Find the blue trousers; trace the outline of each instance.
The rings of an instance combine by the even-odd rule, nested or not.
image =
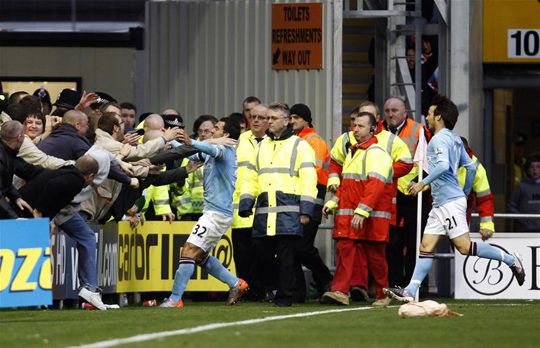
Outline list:
[[[95,233],[79,213],[76,213],[73,217],[59,226],[66,234],[76,242],[78,253],[78,276],[81,287],[86,287],[95,292],[98,286],[97,281],[96,248],[96,238]]]

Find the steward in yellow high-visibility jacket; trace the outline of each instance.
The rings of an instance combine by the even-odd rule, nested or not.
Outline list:
[[[398,232],[396,228],[397,222],[397,185],[399,179],[409,173],[413,167],[411,152],[405,142],[398,136],[387,131],[381,121],[379,107],[374,103],[370,101],[363,101],[351,114],[351,119],[354,126],[354,114],[358,115],[368,112],[374,115],[377,121],[377,128],[375,131],[375,137],[378,145],[388,153],[392,159],[393,178],[392,179],[392,217],[390,221],[390,234],[389,241],[386,252],[386,258],[388,262],[388,274],[391,281],[390,284],[394,284],[396,277],[393,275],[403,270],[403,258],[404,240],[403,235]],[[351,281],[351,293],[354,299],[364,299],[363,293],[360,289],[368,289],[368,267],[365,255],[360,251],[354,265]],[[336,147],[332,150],[332,158],[334,158],[331,168],[332,172],[341,174],[343,161],[344,161],[350,146],[356,145],[356,140],[352,131],[353,127],[350,132],[343,134],[336,143]],[[329,187],[331,192],[339,183],[339,177],[337,183],[333,188]]]
[[[177,184],[173,184],[171,190],[172,204],[176,209],[176,216],[178,220],[189,214],[196,214],[198,215],[202,214],[204,202],[204,193],[203,180],[204,176],[203,167],[201,167],[189,174],[185,181],[184,185],[180,188]],[[181,166],[186,166],[190,160],[186,158],[182,162]]]
[[[284,104],[273,104],[268,107],[268,137],[261,142],[258,151],[250,158],[246,179],[240,183],[239,216],[249,216],[256,201],[252,235],[257,257],[262,264],[273,264],[277,260],[279,267],[279,273],[276,278],[280,280],[274,302],[278,306],[290,306],[293,300],[295,281],[295,242],[303,234],[303,226],[309,223],[314,211],[317,194],[317,175],[315,167],[315,152],[306,141],[292,134],[292,129],[289,125],[289,108]]]
[[[378,146],[384,149],[390,156],[393,162],[394,193],[392,203],[392,215],[391,224],[396,225],[396,206],[397,183],[398,179],[410,172],[413,167],[411,154],[406,144],[397,136],[385,130],[381,122],[378,121],[375,133]],[[357,144],[354,136],[354,132],[350,131],[339,136],[331,150],[331,157],[330,172],[327,187],[334,185],[339,186],[343,163],[347,155],[350,151],[350,147]]]
[[[233,254],[235,263],[237,276],[247,281],[250,285],[251,290],[248,295],[251,299],[262,298],[266,298],[270,299],[274,294],[270,291],[276,288],[273,280],[273,276],[276,272],[270,271],[262,268],[256,261],[257,256],[255,252],[254,243],[252,237],[253,214],[248,217],[241,217],[238,213],[238,207],[240,195],[240,183],[245,180],[250,174],[250,162],[253,155],[257,151],[259,144],[266,136],[265,132],[268,128],[267,107],[262,104],[257,104],[249,109],[250,123],[250,129],[240,135],[236,149],[237,163],[237,176],[236,189],[233,195],[233,205],[234,209],[231,234],[234,252]]]
[[[317,176],[315,168],[315,154],[310,145],[304,140],[292,134],[291,130],[287,130],[279,137],[267,137],[261,142],[258,150],[251,158],[247,167],[245,180],[240,183],[239,215],[250,214],[256,200],[255,214],[253,228],[253,236],[257,237],[281,235],[302,235],[302,228],[300,221],[300,215],[312,216],[317,195]]]
[[[384,299],[383,289],[388,283],[388,271],[385,255],[386,246],[389,236],[389,228],[392,215],[392,199],[395,195],[395,186],[393,178],[393,160],[383,147],[377,146],[378,140],[374,135],[377,129],[377,122],[374,115],[368,112],[360,112],[354,121],[355,130],[353,134],[356,140],[356,144],[351,146],[343,163],[342,183],[334,197],[325,204],[324,214],[336,210],[333,234],[337,248],[336,269],[332,285],[332,291],[324,294],[322,300],[332,302],[348,304],[348,292],[353,282],[354,270],[360,258],[367,260],[361,264],[360,277],[365,277],[362,281],[362,285],[367,286],[368,268],[375,280],[376,296],[377,300]]]
[[[480,229],[484,239],[484,230],[490,231],[490,236],[495,230],[493,221],[494,209],[494,199],[491,193],[486,171],[482,165],[469,147],[466,138],[461,137],[467,151],[473,162],[474,163],[478,164],[476,174],[473,183],[472,188],[467,200],[467,221],[470,222],[472,212],[475,205],[480,217]],[[458,169],[458,182],[463,189],[466,176],[466,170],[463,166]]]
[[[145,215],[147,220],[170,220],[170,215],[172,215],[172,211],[170,206],[169,193],[169,185],[154,186],[152,185],[146,189],[143,194],[145,197],[145,203],[142,211]],[[150,201],[153,209],[150,209]]]
[[[246,217],[242,217],[238,215],[238,211],[240,196],[240,192],[239,188],[241,184],[240,183],[246,179],[251,173],[252,167],[250,167],[253,154],[257,152],[258,146],[259,144],[251,130],[248,130],[240,135],[236,151],[237,157],[237,176],[236,189],[233,195],[233,202],[234,212],[232,226],[230,226],[234,229],[251,228],[253,225],[253,215]]]
[[[412,157],[408,147],[399,137],[385,130],[381,122],[379,121],[375,132],[375,136],[378,141],[378,146],[382,147],[391,157],[393,161],[394,178],[398,178],[410,172],[412,168]],[[341,168],[351,146],[357,143],[351,130],[339,136],[331,150],[331,159]],[[334,185],[340,185],[340,170],[336,172],[336,167],[331,167],[331,171],[327,186]]]

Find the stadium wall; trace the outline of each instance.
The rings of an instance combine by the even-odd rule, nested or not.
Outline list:
[[[326,140],[330,140],[332,132],[333,97],[333,1],[323,1],[323,68],[319,70],[271,70],[271,19],[272,1],[177,1],[157,2],[151,1],[146,3],[145,50],[138,64],[137,81],[143,81],[141,89],[136,91],[137,100],[144,101],[144,108],[155,110],[166,106],[177,107],[185,116],[187,124],[191,124],[198,115],[205,114],[225,116],[234,111],[240,111],[242,99],[250,95],[255,95],[265,102],[279,101],[291,104],[302,102],[311,107],[316,128]],[[339,110],[339,120],[341,123],[341,110]]]
[[[132,48],[88,47],[0,47],[0,76],[7,77],[82,77],[82,88],[87,91],[100,91],[107,92],[121,102],[126,101],[134,101],[134,78],[136,50]]]

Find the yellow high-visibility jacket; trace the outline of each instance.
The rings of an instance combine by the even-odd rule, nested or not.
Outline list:
[[[247,167],[245,179],[240,182],[240,191],[239,212],[240,216],[247,216],[251,211],[256,201],[256,206],[253,227],[253,237],[259,237],[281,235],[302,235],[303,228],[300,222],[300,215],[313,216],[317,194],[317,174],[315,168],[315,152],[307,142],[287,130],[279,139],[272,136],[266,138],[260,143],[258,151],[252,156]]]
[[[142,210],[143,214],[147,210],[151,201],[152,201],[155,213],[155,215],[162,215],[172,213],[170,205],[169,194],[169,185],[154,186],[152,185],[145,190],[143,194],[145,197],[145,204]]]
[[[472,159],[473,162],[478,164],[476,174],[473,183],[471,192],[468,198],[467,216],[469,221],[474,204],[480,216],[480,228],[489,230],[494,232],[495,231],[493,219],[494,209],[494,199],[491,193],[486,171],[482,165],[473,154]],[[466,176],[466,170],[463,166],[458,169],[458,181],[461,187],[463,188]]]
[[[343,181],[335,196],[324,205],[334,211],[337,207],[333,233],[333,238],[346,238],[360,240],[387,241],[389,236],[389,227],[392,214],[392,199],[395,194],[392,167],[392,159],[385,150],[377,145],[377,138],[373,137],[366,142],[354,146],[355,151],[349,151],[343,165]],[[367,218],[362,228],[357,231],[351,227],[351,221],[356,213]]]
[[[407,116],[405,123],[398,133],[397,135],[403,140],[408,147],[413,158],[416,152],[420,136],[421,129],[424,128],[424,135],[427,142],[429,142],[431,135],[429,131],[421,124],[408,117]],[[406,175],[398,179],[398,189],[402,194],[408,195],[408,188],[410,183],[418,177],[419,173],[419,168],[415,165],[410,172]],[[427,190],[428,186],[423,190]]]
[[[410,172],[412,168],[412,159],[410,151],[404,141],[397,136],[379,127],[375,135],[377,139],[377,145],[385,150],[390,156],[393,162],[393,166],[394,178],[398,178]],[[341,169],[349,151],[349,147],[357,143],[353,132],[349,131],[339,136],[331,150],[331,161],[333,162],[330,167],[330,173],[327,186],[334,185],[340,186],[340,181]]]
[[[239,138],[236,150],[237,158],[237,175],[236,188],[233,197],[233,202],[234,212],[232,224],[232,229],[249,228],[253,226],[253,214],[245,218],[239,216],[238,211],[240,192],[239,187],[241,182],[245,180],[248,175],[250,175],[250,161],[253,155],[257,150],[259,145],[252,132],[250,130],[241,134]]]
[[[171,191],[173,205],[177,210],[176,214],[178,219],[187,214],[202,214],[204,206],[204,193],[203,180],[204,176],[203,167],[201,167],[189,174],[186,179],[183,188],[173,183],[173,187]],[[181,166],[186,166],[190,160],[186,158],[182,162]]]

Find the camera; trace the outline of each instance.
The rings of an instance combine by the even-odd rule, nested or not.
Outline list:
[[[128,134],[137,134],[141,136],[145,134],[145,130],[141,128],[142,129],[138,129],[134,130],[128,132]]]

